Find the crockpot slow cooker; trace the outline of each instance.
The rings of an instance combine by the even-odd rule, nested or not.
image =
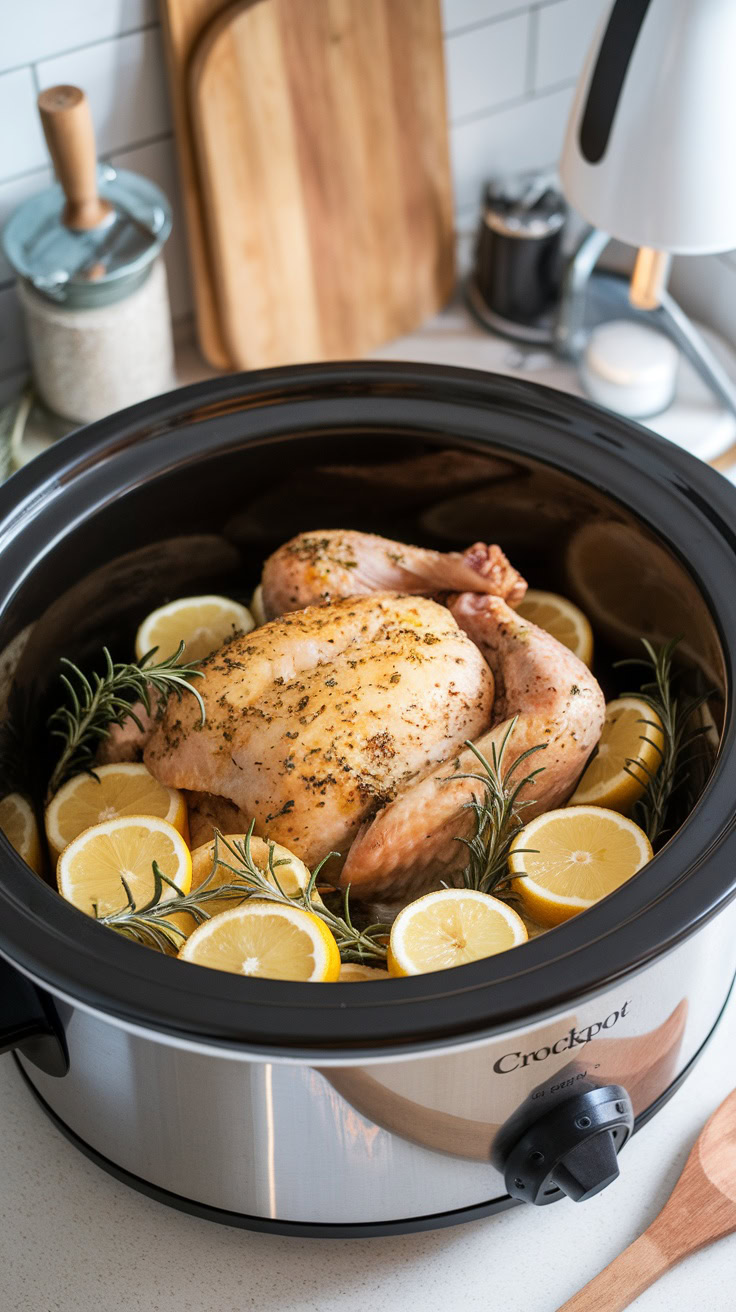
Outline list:
[[[168,597],[210,589],[247,597],[267,553],[298,531],[336,525],[448,549],[497,540],[531,582],[577,598],[593,620],[606,693],[631,685],[635,671],[616,672],[614,660],[640,652],[640,639],[679,637],[684,685],[711,692],[696,796],[678,830],[638,876],[582,915],[512,951],[454,970],[388,982],[307,985],[247,978],[186,965],[125,940],[80,913],[29,870],[0,836],[0,1041],[14,1052],[23,1079],[61,1130],[104,1168],[164,1202],[232,1224],[290,1233],[367,1234],[436,1226],[477,1217],[524,1198],[536,1204],[591,1196],[617,1175],[617,1152],[689,1073],[724,1008],[736,969],[736,827],[733,818],[736,493],[725,480],[665,440],[586,403],[521,381],[448,368],[367,363],[293,368],[205,382],[133,408],[73,434],[0,489],[0,669],[16,669],[10,708],[23,727],[25,761],[42,777],[50,757],[45,717],[57,694],[60,655],[89,664],[104,643],[127,657],[140,616]]]

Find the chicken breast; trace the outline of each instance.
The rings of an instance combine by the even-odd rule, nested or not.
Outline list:
[[[195,699],[171,700],[145,748],[144,761],[161,783],[226,800],[256,824],[256,832],[292,848],[311,868],[333,849],[345,856],[360,826],[421,773],[456,750],[465,739],[477,737],[490,725],[495,683],[485,658],[446,608],[427,598],[374,594],[293,612],[230,643],[203,663],[204,677],[198,685],[206,706],[206,723],[201,727]],[[331,861],[325,874],[337,879],[340,863]]]

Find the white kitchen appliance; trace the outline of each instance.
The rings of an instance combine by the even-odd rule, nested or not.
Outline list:
[[[736,82],[732,63],[736,46],[736,6],[732,0],[616,0],[595,34],[578,83],[559,168],[566,200],[596,229],[582,245],[577,275],[571,271],[568,290],[585,282],[610,237],[639,248],[629,294],[637,309],[656,312],[656,321],[675,341],[722,400],[736,413],[736,388],[682,310],[665,290],[672,254],[704,255],[736,248],[736,173],[733,168],[733,145],[736,132]],[[582,344],[569,317],[563,314],[560,337],[567,354],[576,354]]]

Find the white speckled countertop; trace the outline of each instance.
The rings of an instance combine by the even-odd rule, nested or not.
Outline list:
[[[431,1233],[361,1241],[285,1239],[228,1229],[175,1212],[129,1190],[85,1159],[50,1124],[25,1089],[9,1055],[0,1059],[0,1312],[334,1312],[361,1312],[380,1307],[418,1312],[552,1312],[647,1227],[668,1196],[700,1127],[736,1083],[736,1001],[734,997],[698,1066],[668,1104],[624,1149],[621,1178],[605,1192],[580,1207],[565,1201],[543,1209],[518,1208],[486,1220]],[[541,351],[528,355],[473,326],[458,305],[414,337],[378,353],[385,358],[440,361],[512,372],[515,366],[537,381],[577,390],[574,375]],[[635,1312],[683,1312],[697,1306],[707,1312],[733,1312],[736,1307],[736,1239],[735,1235],[692,1257],[638,1299]],[[686,369],[676,407],[655,427],[712,459],[734,441],[727,416],[717,413]],[[205,372],[188,357],[181,370],[183,382]]]

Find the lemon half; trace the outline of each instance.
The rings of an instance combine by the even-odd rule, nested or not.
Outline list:
[[[392,976],[414,975],[458,966],[496,954],[526,941],[527,931],[521,919],[512,908],[499,900],[483,893],[465,889],[444,889],[424,895],[404,908],[392,925],[387,965]]]
[[[650,774],[655,775],[661,763],[664,735],[660,718],[642,699],[632,696],[617,699],[607,704],[605,720],[597,752],[586,769],[570,801],[572,805],[595,805],[627,813],[644,791]]]
[[[202,659],[218,649],[237,634],[249,633],[254,627],[253,617],[246,607],[231,599],[215,595],[179,598],[151,612],[139,627],[135,641],[136,659],[141,660],[152,648],[157,648],[157,659],[164,659],[174,654],[182,641],[186,644],[181,659],[189,662]]]
[[[274,874],[283,892],[290,897],[307,887],[311,875],[305,864],[286,848],[279,844],[273,843]],[[221,865],[213,872],[215,844],[213,840],[192,850],[192,867],[191,892],[196,891],[212,875],[207,889],[213,889],[228,883],[237,882],[237,877]],[[273,882],[269,873],[269,843],[252,835],[250,850],[253,863]],[[222,897],[206,902],[205,909],[211,917],[243,904],[243,897]],[[166,918],[188,935],[196,928],[196,921],[190,912],[182,911]],[[238,863],[221,841],[220,846],[220,858],[237,869]],[[225,835],[225,841],[231,844],[245,842],[246,834],[240,833]],[[316,902],[322,901],[315,889],[312,900]]]
[[[43,857],[40,836],[34,812],[28,800],[19,793],[11,793],[0,800],[0,828],[14,849],[38,875],[42,873]]]
[[[388,971],[378,967],[371,967],[358,963],[342,963],[338,982],[342,983],[349,982],[367,982],[390,978]]]
[[[65,847],[82,832],[97,824],[121,815],[145,815],[156,816],[169,822],[187,839],[188,835],[187,807],[182,794],[178,790],[161,785],[142,763],[116,763],[96,767],[94,775],[84,772],[68,780],[54,796],[46,809],[45,820],[46,834],[54,863]]]
[[[150,901],[155,887],[152,865],[155,860],[162,871],[184,894],[189,893],[191,882],[191,857],[187,846],[178,830],[166,820],[149,816],[124,816],[93,826],[78,836],[62,852],[57,865],[57,880],[60,893],[86,914],[101,916],[125,908],[127,900],[121,876],[126,880],[138,907]],[[174,890],[165,886],[162,901],[176,896]]]
[[[581,610],[566,598],[551,592],[529,589],[516,609],[522,617],[549,633],[570,650],[585,664],[590,667],[593,659],[593,634],[589,621]]]
[[[259,582],[250,601],[250,611],[256,627],[262,627],[267,621],[263,600],[263,591],[262,586]]]
[[[304,909],[265,901],[250,900],[239,907],[217,915],[197,928],[180,949],[179,958],[191,963],[252,977],[315,982],[330,982],[338,980],[341,962],[337,943],[328,928],[320,919]]]
[[[553,927],[586,909],[613,891],[639,871],[653,856],[651,843],[641,828],[618,812],[594,806],[575,806],[550,811],[529,822],[517,835],[510,849],[509,868],[516,875],[512,888],[521,900],[524,913],[541,926]]]

